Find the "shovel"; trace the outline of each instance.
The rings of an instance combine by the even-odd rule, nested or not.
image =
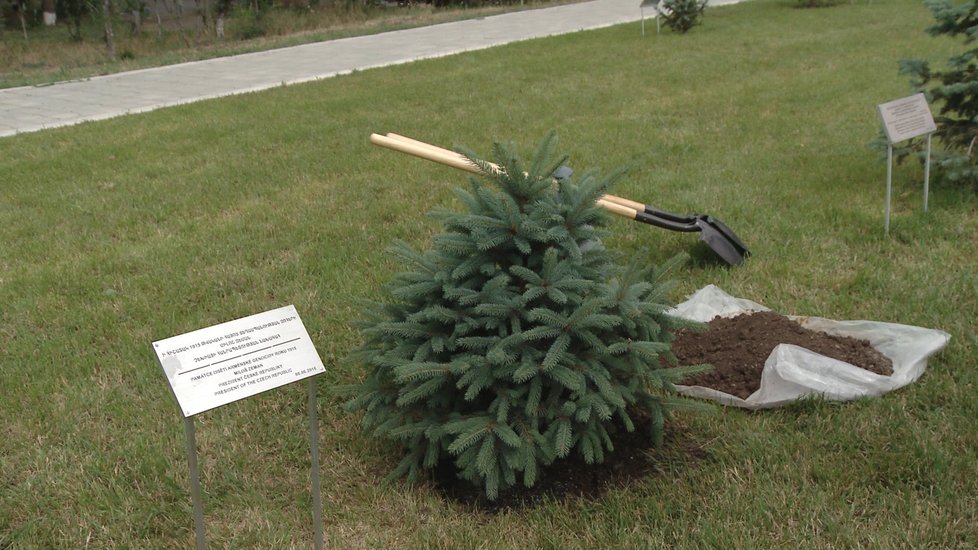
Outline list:
[[[750,253],[746,246],[732,230],[719,220],[707,215],[680,215],[660,210],[648,205],[611,195],[606,195],[600,200],[612,204],[602,204],[611,211],[611,205],[625,209],[616,213],[662,228],[682,232],[700,232],[700,239],[729,265],[740,265]]]
[[[737,235],[719,220],[705,215],[679,215],[660,210],[653,207],[624,198],[606,194],[596,203],[614,214],[669,230],[681,232],[699,232],[702,241],[723,260],[730,265],[741,265],[750,252]],[[482,170],[461,154],[400,135],[391,133],[385,135],[371,134],[370,139],[372,143],[476,174],[481,174]],[[570,176],[571,169],[562,168],[563,172],[560,177]],[[490,165],[493,169],[502,170],[497,165]]]
[[[679,215],[657,209],[651,206],[620,197],[606,194],[599,200],[598,204],[613,213],[665,229],[680,232],[700,232],[701,239],[719,256],[730,265],[740,265],[750,252],[736,234],[720,221],[706,215]],[[573,170],[566,166],[562,166],[554,172],[554,178],[559,181],[572,175]]]

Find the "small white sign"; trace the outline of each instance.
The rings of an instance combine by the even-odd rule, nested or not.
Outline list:
[[[325,368],[294,306],[291,305],[154,342],[153,347],[185,418],[284,385],[325,372]]]
[[[935,132],[937,128],[923,92],[915,95],[878,105],[878,109],[889,143],[894,144],[919,136]]]

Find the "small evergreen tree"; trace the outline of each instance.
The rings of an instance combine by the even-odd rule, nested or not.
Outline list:
[[[941,105],[935,120],[938,129],[934,136],[943,144],[943,151],[935,151],[932,158],[936,178],[949,182],[972,184],[978,193],[978,166],[976,144],[978,140],[978,47],[972,47],[966,51],[949,59],[945,70],[933,70],[926,60],[900,60],[900,73],[910,75],[913,91],[925,93],[929,102]],[[964,44],[972,46],[978,36],[978,0],[955,5],[945,0],[924,0],[937,22],[926,31],[933,36],[963,37]],[[923,138],[917,138],[894,150],[898,160],[915,153],[923,160]]]
[[[552,175],[564,159],[554,160],[555,139],[550,135],[527,167],[508,146],[494,145],[494,157],[502,172],[466,151],[466,156],[488,173],[489,185],[473,177],[469,191],[457,191],[469,212],[437,212],[446,231],[434,237],[431,249],[420,253],[399,242],[391,249],[409,268],[389,283],[390,302],[373,305],[363,328],[365,343],[355,355],[367,366],[367,376],[346,408],[364,412],[362,427],[373,436],[398,442],[405,454],[390,476],[413,481],[444,459],[453,459],[458,476],[483,488],[490,500],[519,481],[528,487],[534,485],[543,467],[576,451],[589,463],[600,463],[613,448],[611,436],[617,427],[632,431],[635,410],[650,415],[654,442],[661,443],[664,418],[671,407],[684,402],[671,395],[674,382],[697,368],[663,369],[660,359],[676,364],[669,347],[670,329],[683,322],[664,313],[668,286],[657,278],[657,273],[634,262],[625,267],[618,266],[600,240],[607,215],[595,202],[619,175],[601,179],[591,172],[575,181],[554,182]]]
[[[690,30],[695,26],[701,24],[701,20],[705,9],[709,0],[662,0],[660,3],[660,15],[663,19],[666,25],[675,31],[684,34]]]

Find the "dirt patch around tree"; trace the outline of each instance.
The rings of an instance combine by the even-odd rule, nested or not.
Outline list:
[[[868,341],[813,331],[782,315],[772,312],[753,312],[731,317],[718,317],[708,323],[708,329],[702,332],[686,329],[678,331],[672,344],[672,349],[681,365],[712,364],[713,371],[682,380],[683,385],[708,387],[745,399],[759,388],[763,367],[768,357],[776,346],[782,343],[798,345],[816,353],[852,364],[875,373],[888,376],[893,373],[892,362],[870,345]]]
[[[432,476],[435,486],[445,499],[477,512],[494,514],[503,511],[531,508],[549,501],[560,501],[575,497],[590,501],[595,501],[609,490],[623,486],[645,477],[661,475],[679,468],[692,468],[713,458],[705,445],[699,444],[686,428],[673,422],[667,423],[662,448],[656,449],[652,444],[649,419],[633,416],[635,430],[630,433],[621,428],[611,436],[615,451],[606,453],[602,464],[588,464],[577,454],[555,461],[550,467],[541,467],[537,483],[529,489],[520,483],[499,495],[495,501],[490,501],[481,489],[466,481],[457,478],[455,468],[451,461],[443,461],[434,471]]]

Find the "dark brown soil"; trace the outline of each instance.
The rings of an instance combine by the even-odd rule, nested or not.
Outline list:
[[[712,364],[713,371],[685,379],[682,384],[712,388],[745,399],[759,388],[764,363],[775,347],[780,343],[794,344],[820,354],[849,363],[878,374],[891,375],[893,371],[891,361],[872,347],[867,341],[807,330],[794,321],[774,312],[755,312],[728,318],[717,318],[708,323],[708,331],[702,332],[686,329],[677,332],[671,347],[681,365]]]
[[[550,500],[560,501],[572,496],[594,501],[610,489],[623,486],[632,481],[679,467],[686,468],[692,467],[711,456],[703,446],[697,444],[681,426],[667,425],[662,449],[653,448],[647,419],[632,418],[636,424],[634,432],[623,431],[612,436],[614,452],[605,452],[605,461],[600,464],[588,464],[577,455],[556,461],[550,466],[542,469],[536,484],[527,490],[518,479],[517,485],[499,495],[495,501],[489,501],[482,490],[466,481],[456,478],[452,462],[443,463],[435,470],[433,478],[437,488],[447,499],[482,512],[494,513],[509,509],[520,509],[534,506]]]

